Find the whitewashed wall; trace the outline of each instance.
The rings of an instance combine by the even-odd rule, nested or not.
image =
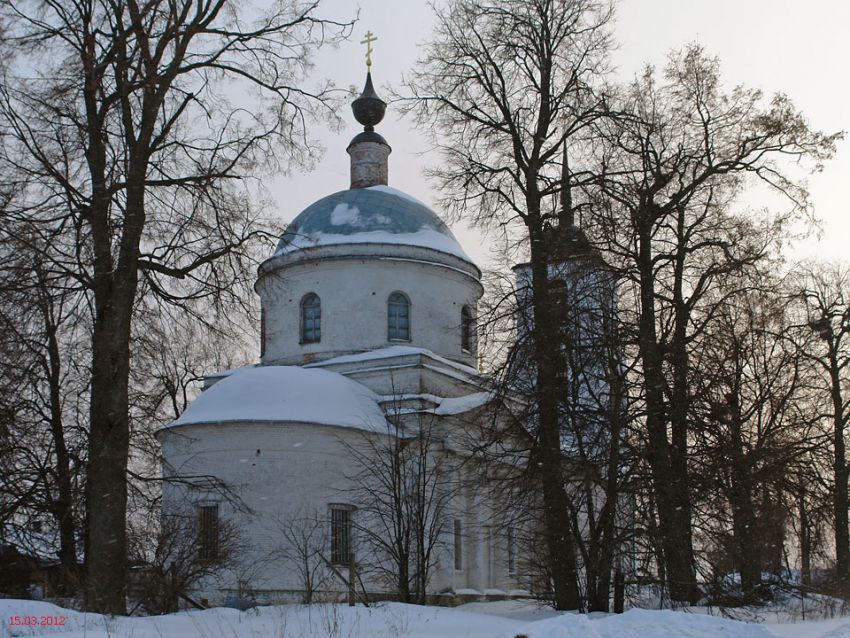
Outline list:
[[[356,504],[349,478],[359,471],[350,454],[350,446],[363,445],[363,432],[352,429],[292,423],[229,423],[225,424],[189,425],[161,431],[159,435],[164,457],[169,461],[165,474],[187,476],[214,475],[241,499],[241,506],[251,512],[239,511],[217,490],[188,488],[184,485],[165,483],[163,490],[163,510],[193,515],[198,504],[219,503],[221,518],[236,525],[246,542],[246,548],[240,556],[240,569],[222,574],[219,580],[207,582],[196,594],[215,604],[223,604],[228,592],[238,589],[238,580],[243,580],[267,602],[297,600],[302,587],[299,575],[278,553],[286,546],[278,524],[311,513],[327,517],[331,504]],[[477,528],[484,515],[481,497],[466,489],[459,496],[455,512],[464,519],[464,571],[453,570],[451,520],[447,526],[446,542],[431,584],[432,592],[462,589],[510,588],[504,568],[497,567],[498,573],[487,567],[485,528]],[[373,591],[389,591],[387,586],[366,579],[367,588]],[[344,590],[340,580],[331,580],[332,588]],[[329,535],[329,525],[323,531]]]
[[[402,247],[371,248],[356,246],[325,247],[313,258],[303,259],[280,258],[267,262],[256,285],[265,315],[265,342],[263,364],[295,364],[400,344],[429,349],[437,354],[472,366],[476,365],[476,352],[463,352],[461,345],[461,310],[464,305],[470,306],[474,317],[482,289],[470,266],[460,260],[438,255],[432,251]],[[387,331],[387,300],[396,290],[405,293],[411,301],[411,338],[409,342],[389,341]],[[312,292],[321,298],[321,342],[300,344],[300,305],[304,296]]]

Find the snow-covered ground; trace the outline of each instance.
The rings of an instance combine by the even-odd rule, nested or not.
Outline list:
[[[111,618],[67,610],[44,602],[0,599],[0,634],[1,638],[24,636],[61,636],[67,638],[434,638],[511,638],[522,635],[532,638],[738,638],[850,638],[850,618],[792,623],[749,624],[698,613],[633,609],[621,615],[591,615],[559,614],[526,601],[510,601],[468,604],[455,608],[422,607],[397,603],[382,603],[371,607],[336,605],[293,605],[266,607],[245,612],[229,609],[184,612],[157,617]],[[39,626],[53,622],[64,626]]]
[[[765,625],[769,627],[778,635],[785,638],[850,638],[850,617],[846,617],[822,621],[807,621],[796,623],[784,623],[780,624],[768,623]]]

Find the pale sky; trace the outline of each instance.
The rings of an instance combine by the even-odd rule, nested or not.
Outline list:
[[[629,80],[648,63],[663,67],[666,53],[694,41],[702,44],[708,53],[720,57],[724,81],[760,89],[767,95],[780,91],[789,95],[813,127],[829,133],[850,128],[850,0],[620,0],[614,35],[620,46],[613,57],[619,79]],[[425,0],[325,0],[322,5],[329,16],[345,17],[360,7],[360,18],[351,41],[317,56],[315,76],[332,78],[339,86],[361,88],[365,77],[365,48],[359,42],[368,29],[378,35],[373,56],[373,76],[380,96],[387,97],[386,85],[397,85],[403,73],[413,67],[435,21]],[[816,216],[821,220],[823,233],[796,246],[788,257],[850,260],[850,139],[843,140],[822,173],[810,176],[809,183]],[[325,154],[314,171],[276,180],[268,185],[281,219],[288,222],[313,201],[349,186],[349,159],[344,148],[360,129],[347,109],[342,115],[347,124],[341,134],[319,129],[315,132],[325,147]],[[429,152],[426,139],[389,107],[386,118],[377,128],[392,147],[388,183],[432,205],[436,188],[423,177],[422,168],[440,161],[437,155]],[[488,242],[477,233],[456,225],[453,230],[469,255],[482,266],[488,266]],[[761,203],[755,198],[747,203],[757,208]]]

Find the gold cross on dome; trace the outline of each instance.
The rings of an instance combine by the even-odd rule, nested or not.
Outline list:
[[[360,42],[362,44],[367,44],[367,49],[366,58],[367,70],[371,70],[372,62],[371,54],[373,50],[372,43],[378,39],[371,31],[367,31],[365,39]]]

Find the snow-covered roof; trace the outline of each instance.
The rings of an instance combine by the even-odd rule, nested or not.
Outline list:
[[[341,191],[323,198],[309,206],[293,220],[279,242],[275,255],[284,255],[300,249],[321,246],[360,243],[405,245],[426,248],[449,254],[472,263],[446,224],[425,204],[409,195],[391,187],[381,185],[365,188],[357,188]]]
[[[299,422],[361,429],[371,431],[386,431],[386,420],[378,402],[378,396],[366,387],[338,373],[320,369],[308,369],[292,366],[259,366],[235,370],[203,392],[170,427],[206,423],[235,422]]]
[[[380,400],[389,412],[405,414],[414,413],[427,413],[441,416],[456,415],[465,413],[482,406],[493,400],[494,396],[491,392],[476,392],[456,397],[443,397],[428,393],[405,393],[393,395],[380,395]],[[403,404],[410,402],[421,402],[432,405],[428,407],[419,407],[411,408],[403,407]]]
[[[204,375],[209,378],[224,377],[229,376],[236,372],[244,370],[249,368],[253,368],[259,366],[255,362],[254,364],[250,364],[233,368],[226,369],[220,370]]]
[[[490,392],[478,392],[466,396],[443,398],[440,402],[439,406],[433,412],[438,415],[450,415],[461,414],[482,406],[492,400],[493,396]]]
[[[413,355],[421,355],[472,376],[477,377],[483,376],[477,369],[440,356],[429,349],[409,346],[391,346],[355,354],[338,356],[318,362],[306,365],[306,368],[322,367],[340,364],[357,363]]]

